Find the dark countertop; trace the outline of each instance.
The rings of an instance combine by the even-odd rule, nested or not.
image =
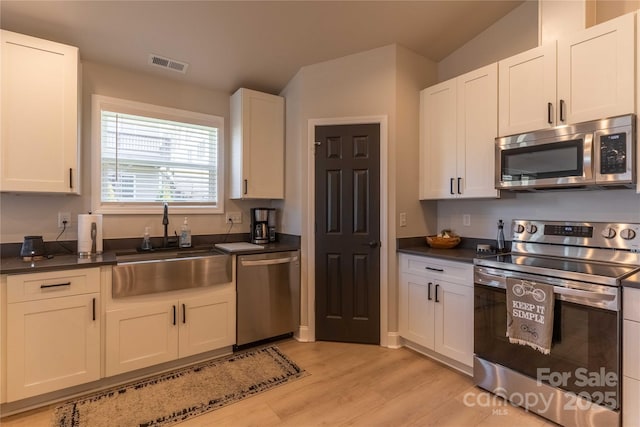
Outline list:
[[[476,252],[477,244],[483,244],[493,246],[495,241],[486,239],[468,238],[463,237],[459,246],[449,249],[435,249],[428,246],[424,237],[411,237],[409,238],[401,238],[397,240],[397,252],[421,256],[425,256],[460,262],[473,263],[473,259],[481,256]]]
[[[112,265],[116,264],[115,252],[108,252],[94,257],[80,258],[76,254],[66,255],[55,255],[51,258],[34,261],[24,261],[19,257],[3,258],[0,259],[0,274],[20,274],[72,269],[95,267],[105,265]]]
[[[415,247],[398,248],[396,252],[414,255],[425,256],[460,262],[473,263],[473,259],[478,256],[475,249],[465,248],[440,249],[436,249],[426,246],[413,246]]]
[[[622,285],[626,287],[636,288],[640,289],[640,271],[636,273],[623,280],[622,281]]]
[[[42,272],[93,267],[116,264],[116,253],[129,252],[135,252],[135,249],[127,249],[122,248],[115,250],[111,250],[105,251],[102,255],[86,258],[80,258],[75,254],[62,254],[36,261],[24,261],[17,256],[0,258],[0,274],[18,274]],[[263,249],[234,252],[239,255],[297,250],[300,249],[299,240],[293,239],[283,239],[283,241],[265,245]]]

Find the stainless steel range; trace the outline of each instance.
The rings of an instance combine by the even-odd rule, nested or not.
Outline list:
[[[514,220],[512,224],[512,249],[510,253],[475,259],[474,271],[474,382],[481,387],[557,423],[567,426],[612,426],[620,424],[621,360],[621,280],[640,268],[640,224],[596,223]],[[523,294],[537,285],[547,287],[554,295],[553,313],[546,316],[552,331],[548,355],[523,343],[511,343],[507,336],[507,310],[512,310],[509,316],[529,314],[513,301],[507,306],[507,291]]]

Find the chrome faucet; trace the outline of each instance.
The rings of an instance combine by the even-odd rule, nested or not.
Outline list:
[[[168,203],[164,202],[163,213],[163,219],[162,221],[164,228],[163,247],[166,248],[168,247],[168,226],[169,222],[168,213]]]

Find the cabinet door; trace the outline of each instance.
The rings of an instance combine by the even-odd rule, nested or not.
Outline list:
[[[558,99],[563,111],[558,124],[575,123],[626,114],[634,112],[635,92],[635,19],[634,14],[628,14],[590,28],[558,41]]]
[[[284,199],[284,98],[279,96],[259,92],[247,89],[240,89],[232,96],[231,101],[232,146],[231,153],[232,170],[231,197],[245,199]]]
[[[640,423],[640,405],[637,404],[640,402],[640,381],[626,377],[623,377],[623,384],[622,423],[622,427],[637,427]]]
[[[78,193],[78,52],[77,48],[2,30],[1,115],[1,178],[0,191]]]
[[[430,349],[434,349],[434,306],[433,302],[435,286],[432,280],[427,278],[405,273],[400,273],[400,304],[399,308],[400,320],[399,324],[400,328],[400,335],[404,338]]]
[[[456,284],[444,281],[438,281],[434,297],[435,338],[434,347],[435,351],[443,355],[460,362],[468,366],[472,366],[473,348],[473,287]]]
[[[495,188],[495,139],[497,135],[497,116],[498,112],[497,97],[497,64],[495,63],[466,74],[457,78],[457,171],[455,188],[458,197],[467,198],[498,197],[499,193]]]
[[[524,52],[498,62],[499,72],[498,96],[499,100],[498,128],[500,136],[511,135],[555,126],[556,80],[556,43],[554,42]]]
[[[100,379],[101,354],[100,341],[100,318],[98,313],[99,301],[99,294],[81,295],[10,304],[7,308],[7,401],[13,401],[61,389]]]
[[[625,319],[623,322],[623,374],[626,376],[640,381],[640,322],[637,322]]]
[[[197,297],[180,300],[179,358],[221,348],[235,344],[235,331],[236,313],[235,292],[221,292],[204,297]]]
[[[134,307],[106,312],[106,377],[158,364],[176,359],[178,355],[178,320],[179,315],[177,303],[160,302],[162,303],[146,303]]]
[[[454,197],[457,173],[456,168],[457,143],[456,128],[457,101],[456,96],[456,80],[452,79],[425,89],[420,94],[420,170],[419,185],[420,199],[440,199]]]

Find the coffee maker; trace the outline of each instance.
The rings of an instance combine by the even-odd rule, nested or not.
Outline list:
[[[257,244],[264,244],[274,242],[276,233],[275,230],[275,209],[271,208],[251,208],[251,242]]]

